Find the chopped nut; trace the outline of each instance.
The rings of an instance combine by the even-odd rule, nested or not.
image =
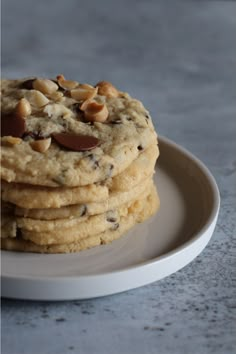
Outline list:
[[[32,146],[32,149],[38,152],[42,153],[46,152],[49,148],[51,143],[51,138],[49,138],[45,139],[37,140],[30,142],[31,148]]]
[[[76,88],[78,86],[78,82],[71,80],[63,80],[65,81],[60,81],[59,84],[62,88],[66,90],[70,90]]]
[[[58,80],[56,81],[65,80],[65,78],[63,74],[59,74],[60,75],[57,75],[56,79]]]
[[[86,89],[94,89],[94,86],[87,84],[79,84],[79,88]]]
[[[39,91],[43,93],[44,94],[50,94],[58,90],[58,85],[54,82],[50,80],[46,79],[37,79],[33,81],[33,87],[34,89]]]
[[[98,89],[98,94],[110,98],[114,97],[118,97],[119,93],[119,92],[111,83],[104,81],[102,81],[98,83],[97,82],[96,86]]]
[[[87,104],[87,105],[84,112],[86,120],[88,121],[97,122],[105,122],[108,117],[109,113],[106,105],[104,104],[100,104],[95,101],[92,101]]]
[[[80,84],[76,81],[70,80],[66,80],[64,76],[64,75],[61,74],[57,76],[57,81],[60,87],[66,90],[71,90],[77,87]]]
[[[32,106],[38,107],[42,107],[49,103],[49,101],[47,97],[44,94],[39,91],[35,90],[29,90],[31,91],[27,91],[25,95],[28,100]]]
[[[22,139],[20,138],[9,136],[4,136],[2,139],[3,146],[4,145],[17,145],[21,143],[22,141]]]
[[[90,88],[80,88],[74,89],[70,91],[71,97],[76,100],[81,101],[94,98],[96,96],[98,89],[96,88],[92,87]]]
[[[16,114],[22,117],[26,117],[30,115],[31,113],[31,106],[28,100],[24,98],[22,98],[17,104],[15,110]]]
[[[58,75],[57,77],[57,81],[60,87],[66,90],[71,90],[77,87],[80,84],[76,81],[69,80],[65,80],[65,77],[62,75]]]
[[[55,101],[59,101],[62,100],[63,96],[64,96],[63,93],[64,92],[56,91],[47,96],[49,97],[49,98]]]
[[[81,111],[85,111],[89,103],[94,102],[94,100],[92,99],[88,99],[86,100],[81,104],[79,108],[80,108]]]

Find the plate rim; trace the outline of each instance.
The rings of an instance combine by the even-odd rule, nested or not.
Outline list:
[[[218,217],[220,206],[220,195],[218,187],[214,177],[208,168],[203,162],[184,147],[163,136],[158,136],[159,145],[164,144],[186,156],[193,163],[200,169],[209,185],[213,203],[207,220],[202,227],[193,234],[191,238],[175,248],[159,256],[140,262],[140,263],[124,267],[125,268],[109,271],[103,271],[102,273],[81,275],[62,275],[49,276],[45,275],[41,276],[15,275],[1,273],[2,285],[2,291],[3,293],[4,283],[11,281],[15,281],[19,282],[21,281],[30,283],[37,282],[41,283],[50,281],[58,284],[73,281],[85,280],[90,281],[96,279],[96,281],[103,280],[112,276],[122,276],[124,273],[138,271],[142,268],[145,268],[153,266],[155,267],[157,263],[166,262],[174,256],[178,256],[182,252],[186,250],[203,237],[212,226],[213,229],[210,235],[205,241],[205,245],[201,249],[192,259],[196,258],[206,246],[212,236]],[[70,298],[91,298],[104,295],[93,295],[95,296],[81,297],[76,296]],[[170,273],[171,275],[191,262],[191,260],[184,265],[180,267],[175,271]],[[106,295],[121,292],[126,290],[115,291],[110,293],[106,292]],[[132,289],[136,287],[132,286],[129,288]],[[4,252],[11,252],[2,250]],[[164,277],[169,275],[167,273]],[[148,282],[143,285],[151,283]],[[31,297],[24,297],[29,299]],[[10,297],[8,294],[6,297]],[[21,298],[16,296],[15,298]],[[164,278],[162,277],[158,279]]]

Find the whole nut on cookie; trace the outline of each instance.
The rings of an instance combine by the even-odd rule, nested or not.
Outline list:
[[[98,89],[98,94],[110,98],[114,97],[118,97],[119,93],[119,91],[110,83],[106,81],[101,81],[96,84],[96,86]]]
[[[49,103],[49,99],[42,93],[40,91],[34,90],[29,90],[31,91],[27,91],[25,94],[26,97],[32,106],[39,107],[39,108],[44,106]]]
[[[105,122],[108,117],[109,113],[106,105],[104,104],[100,104],[95,101],[92,101],[88,103],[84,112],[85,116],[85,118],[87,121],[98,122]]]
[[[79,101],[84,100],[90,99],[94,98],[97,94],[98,89],[96,88],[92,87],[90,88],[80,88],[74,89],[70,91],[71,95],[72,98]]]
[[[46,138],[48,139],[43,139],[32,141],[30,144],[32,149],[38,152],[42,153],[46,152],[49,148],[51,144],[51,138]]]
[[[26,117],[30,115],[31,113],[31,106],[28,100],[24,98],[22,98],[17,104],[15,110],[16,114],[17,114],[22,117]]]
[[[44,94],[50,94],[58,90],[58,85],[54,82],[50,80],[46,79],[37,79],[33,81],[33,87],[34,89],[39,91],[43,93]]]

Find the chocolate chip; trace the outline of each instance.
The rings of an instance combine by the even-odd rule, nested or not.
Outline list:
[[[117,125],[118,124],[122,124],[122,120],[118,119],[119,120],[115,120],[108,122],[111,124]]]
[[[150,115],[148,113],[146,114],[145,115],[145,120],[148,126],[149,123],[150,117]]]
[[[92,121],[88,121],[85,117],[84,111],[82,110],[81,109],[82,102],[78,102],[80,103],[75,103],[70,107],[73,112],[77,115],[76,118],[77,121],[81,121],[87,125],[92,125],[95,123]]]
[[[106,221],[109,222],[113,223],[117,222],[117,214],[115,210],[109,210],[108,212],[107,210],[106,217]]]
[[[85,122],[84,112],[80,109],[81,105],[81,103],[75,103],[71,106],[71,110],[77,115],[76,118],[77,120],[82,121],[86,123],[88,122]]]
[[[144,149],[142,145],[140,145],[136,148],[141,151]]]
[[[22,238],[22,234],[21,229],[17,227],[16,232],[16,238],[18,239]]]
[[[75,151],[87,151],[93,149],[99,144],[99,140],[96,138],[92,136],[81,135],[77,135],[72,133],[53,133],[55,134],[51,134],[58,144],[70,150]]]
[[[64,90],[64,95],[65,97],[69,97],[70,99],[71,95],[71,94],[69,90]],[[59,89],[59,91],[62,91],[63,90],[60,86]]]
[[[59,185],[59,186],[63,186],[65,182],[65,176],[61,175],[59,175],[57,176],[53,178],[52,177],[52,181]]]
[[[113,164],[109,164],[108,166],[107,177],[110,178],[111,177],[113,172],[114,166]]]
[[[23,140],[27,141],[32,139],[36,140],[36,136],[37,136],[34,132],[30,131],[27,131],[26,133],[25,131],[22,137]]]
[[[25,131],[25,120],[21,117],[14,113],[10,113],[6,114],[2,114],[1,119],[1,136],[10,136],[17,137],[21,138],[23,135]]]
[[[79,112],[80,113],[84,112],[80,109],[81,103],[74,103],[71,108],[72,108],[73,111],[77,113]]]
[[[87,212],[87,206],[85,205],[80,206],[82,207],[81,213],[80,216],[85,216]]]
[[[28,131],[24,132],[22,139],[27,140],[28,137],[33,139],[35,140],[39,140],[44,139],[49,137],[51,135],[45,134],[41,131]]]
[[[36,80],[34,79],[31,79],[27,80],[22,83],[21,82],[20,88],[29,90],[33,89],[33,82]]]
[[[94,169],[98,168],[99,166],[99,161],[98,161],[96,156],[94,154],[90,154],[86,156],[93,162],[93,165]]]
[[[87,156],[90,160],[94,162],[95,161],[96,161],[95,155],[91,153],[92,154],[87,155]]]
[[[117,230],[119,227],[119,223],[117,223],[113,225],[112,230]]]
[[[113,217],[107,217],[107,219],[105,219],[109,222],[112,222],[113,223],[117,221],[117,218]]]

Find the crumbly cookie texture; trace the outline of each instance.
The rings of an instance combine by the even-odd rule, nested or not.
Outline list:
[[[35,78],[31,78],[19,80],[2,80],[1,108],[2,112],[2,131],[1,178],[8,182],[26,183],[36,185],[55,187],[62,186],[74,187],[86,185],[106,180],[122,172],[137,158],[139,154],[157,141],[157,137],[150,117],[147,111],[139,101],[130,97],[127,93],[120,92],[110,84],[102,82],[94,86],[65,79],[61,74],[54,80]]]
[[[8,237],[1,240],[1,248],[12,251],[34,252],[41,253],[65,253],[76,252],[100,245],[109,243],[120,237],[136,224],[142,222],[154,214],[159,209],[159,198],[155,188],[153,188],[148,196],[143,200],[138,200],[131,205],[128,211],[127,215],[120,217],[119,227],[115,229],[111,229],[83,238],[78,238],[71,242],[58,244],[54,243],[41,245],[29,240],[26,240],[21,237],[12,238]]]

